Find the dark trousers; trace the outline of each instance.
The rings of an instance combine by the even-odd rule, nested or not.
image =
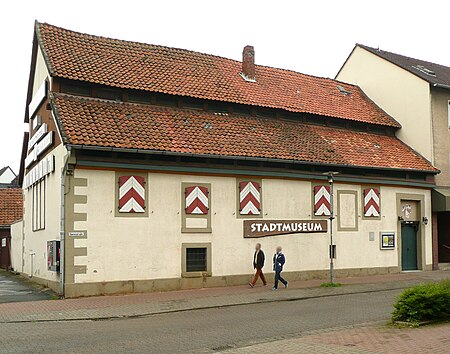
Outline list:
[[[277,289],[278,287],[278,283],[279,281],[285,285],[286,287],[287,281],[283,278],[282,278],[281,274],[281,270],[276,270],[275,273],[275,277],[274,288]]]
[[[266,279],[263,273],[262,268],[258,267],[256,267],[256,272],[253,279],[251,283],[253,286],[255,285],[259,277],[260,277],[264,285],[268,284],[267,283]]]

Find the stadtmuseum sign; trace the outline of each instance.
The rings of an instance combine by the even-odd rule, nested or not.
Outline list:
[[[327,220],[245,220],[243,225],[244,227],[244,238],[251,238],[298,233],[323,233],[327,232]]]

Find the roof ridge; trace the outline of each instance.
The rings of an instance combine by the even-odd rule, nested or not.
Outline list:
[[[236,60],[194,51],[138,42],[134,42],[81,33],[52,25],[38,23],[37,28],[40,33],[38,39],[48,55],[54,70],[53,76],[114,87],[218,101],[284,110],[293,112],[314,114],[397,128],[401,126],[365,96],[357,85],[352,85],[333,79],[301,73],[293,70],[255,64],[257,79],[255,83],[246,82],[239,74],[241,70],[241,62]]]
[[[143,45],[162,48],[172,50],[176,50],[186,52],[208,56],[229,60],[235,62],[240,62],[237,60],[218,55],[205,53],[197,51],[181,48],[158,44],[153,44],[149,43],[130,40],[116,38],[105,36],[89,34],[89,33],[72,30],[62,27],[50,24],[46,22],[37,22],[39,25],[43,25],[54,28],[64,31],[68,33],[72,33],[87,36],[92,38],[109,40],[139,45]]]
[[[83,32],[76,31],[54,25],[44,22],[40,22],[36,21],[37,25],[43,25],[55,28],[69,33],[73,33],[82,35],[87,36],[93,38],[109,40],[139,45],[143,45],[151,47],[157,47],[163,49],[173,50],[211,57],[218,58],[230,61],[236,63],[241,63],[241,61],[223,56],[219,55],[213,54],[182,48],[158,44],[154,44],[143,42],[121,39],[105,36],[95,35]],[[255,64],[256,68],[257,67],[279,70],[289,72],[308,77],[325,80],[353,87],[359,87],[355,84],[348,83],[341,81],[328,77],[321,76],[310,74],[305,73],[291,69],[283,68],[267,65],[259,64]]]

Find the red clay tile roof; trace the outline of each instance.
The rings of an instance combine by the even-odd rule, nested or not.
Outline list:
[[[141,104],[124,103],[59,94],[53,94],[51,101],[66,144],[135,149],[183,153],[263,158],[301,161],[309,163],[320,163],[375,168],[429,171],[433,173],[438,172],[431,164],[395,137],[308,124],[292,121],[242,116],[229,114],[217,114],[205,111],[181,109]]]
[[[43,50],[52,76],[128,89],[134,89],[214,100],[282,109],[294,112],[302,112],[399,128],[400,124],[377,106],[365,95],[359,87],[330,79],[315,77],[291,71],[263,66],[256,66],[256,82],[247,82],[240,76],[241,62],[216,56],[185,50],[100,37],[74,32],[50,25],[37,23],[36,31],[40,46]],[[338,90],[338,85],[353,94],[347,95]]]
[[[4,226],[9,225],[18,220],[22,219],[23,215],[23,204],[22,189],[18,188],[0,188],[0,226]]]

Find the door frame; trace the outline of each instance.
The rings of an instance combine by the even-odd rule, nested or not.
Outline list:
[[[422,221],[422,220],[425,215],[425,195],[417,194],[397,193],[396,195],[397,213],[398,217],[402,215],[401,204],[406,201],[416,202],[418,207],[417,215],[419,220],[411,220],[418,222],[417,237],[417,266],[418,270],[432,270],[432,265],[426,266],[425,247],[425,226]],[[404,271],[403,270],[402,261],[402,244],[401,229],[402,223],[400,219],[397,223],[397,244],[398,266],[400,272]],[[427,227],[431,228],[430,223]]]

